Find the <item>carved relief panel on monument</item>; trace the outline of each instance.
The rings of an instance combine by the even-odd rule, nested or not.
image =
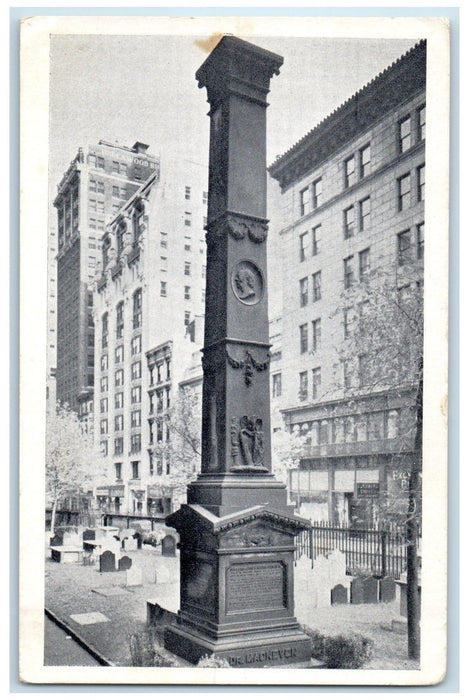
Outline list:
[[[258,471],[267,472],[268,470],[264,465],[264,440],[263,423],[262,419],[256,416],[233,417],[231,423],[231,445],[232,471]]]

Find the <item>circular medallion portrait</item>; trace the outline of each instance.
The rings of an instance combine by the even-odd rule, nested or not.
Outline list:
[[[248,260],[244,260],[237,263],[233,268],[231,276],[231,282],[233,291],[236,297],[241,303],[249,305],[255,305],[260,301],[263,295],[264,286],[262,273],[255,264]]]

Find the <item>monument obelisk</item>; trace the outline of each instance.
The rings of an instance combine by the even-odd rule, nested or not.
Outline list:
[[[203,361],[202,464],[198,479],[187,487],[187,504],[165,520],[180,533],[181,604],[177,622],[166,629],[165,642],[167,648],[195,663],[202,655],[215,653],[228,659],[232,666],[257,666],[301,662],[310,658],[310,641],[300,630],[293,613],[293,579],[294,535],[310,525],[287,505],[286,487],[271,474],[269,364],[266,245],[268,229],[266,215],[266,98],[272,76],[279,73],[282,57],[232,36],[224,36],[197,72],[199,87],[206,87],[210,109],[210,136],[205,335]]]

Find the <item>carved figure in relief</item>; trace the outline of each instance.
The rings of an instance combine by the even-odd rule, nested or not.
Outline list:
[[[232,418],[231,429],[231,443],[232,447],[231,452],[233,464],[237,466],[254,466],[259,467],[263,465],[264,451],[264,446],[262,424],[262,419],[252,416],[242,416],[240,419],[236,418]]]

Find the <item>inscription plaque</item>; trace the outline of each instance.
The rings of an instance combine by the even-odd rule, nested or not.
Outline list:
[[[227,592],[227,613],[254,610],[267,610],[286,607],[285,582],[285,570],[282,562],[264,562],[258,563],[235,564],[228,569],[226,582]]]

